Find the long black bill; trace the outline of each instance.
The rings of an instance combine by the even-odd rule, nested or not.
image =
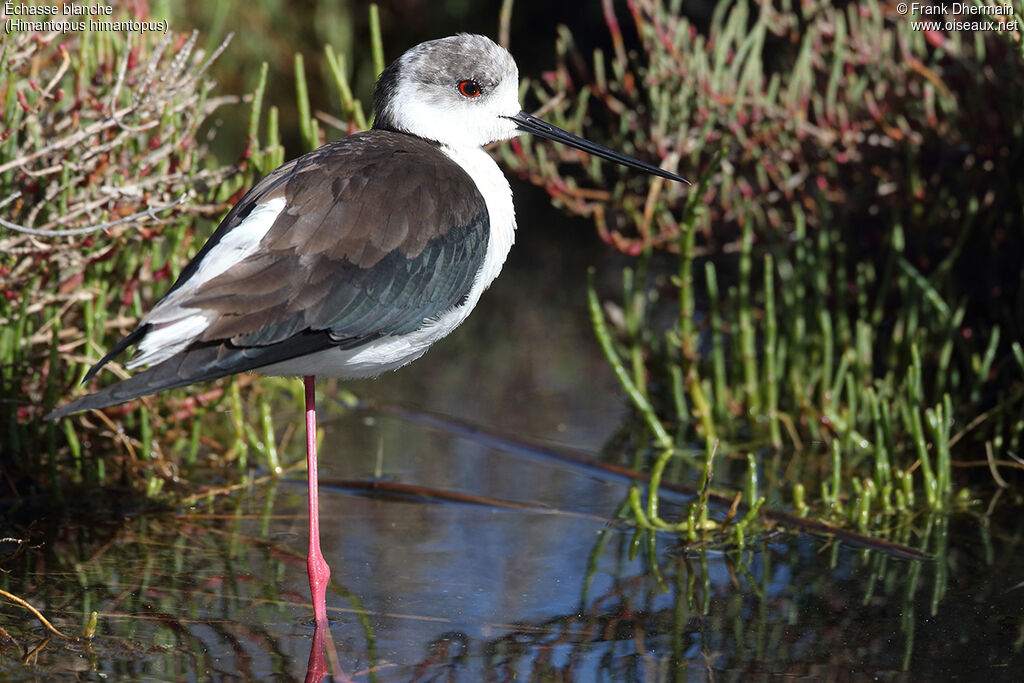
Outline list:
[[[519,130],[533,134],[546,139],[561,143],[616,163],[643,171],[647,173],[690,185],[689,181],[678,175],[599,145],[583,138],[579,137],[522,111],[516,115],[509,118],[517,124]]]

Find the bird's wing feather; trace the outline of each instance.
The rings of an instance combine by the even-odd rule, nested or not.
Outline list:
[[[489,236],[489,219],[485,202],[469,175],[431,143],[389,131],[372,131],[336,141],[288,163],[263,178],[235,206],[165,296],[117,350],[135,341],[141,348],[149,336],[178,317],[202,315],[209,323],[169,358],[123,382],[62,407],[47,417],[111,405],[166,389],[275,364],[334,346],[355,347],[382,336],[408,333],[458,305],[471,288],[485,258]],[[201,283],[203,270],[253,213],[283,197],[284,204],[254,250]],[[113,356],[109,353],[86,376],[91,377]]]
[[[273,344],[305,330],[326,331],[340,344],[354,346],[381,336],[409,332],[457,305],[470,289],[487,253],[488,217],[485,202],[466,172],[431,144],[400,134],[377,131],[371,134],[351,136],[301,158],[256,201],[283,195],[285,205],[255,251],[211,280],[178,305],[201,309],[213,317],[199,341],[229,340],[239,346]]]

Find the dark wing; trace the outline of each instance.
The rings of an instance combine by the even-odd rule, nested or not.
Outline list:
[[[307,330],[326,331],[337,344],[352,347],[381,336],[411,332],[459,303],[470,289],[486,253],[489,232],[486,205],[467,173],[432,144],[405,135],[380,131],[350,137],[305,156],[261,200],[284,196],[286,207],[264,237],[257,252],[204,285],[186,304],[216,313],[216,318],[201,337],[202,342],[228,339],[238,346],[269,345]]]
[[[383,130],[351,135],[285,164],[261,180],[235,206],[168,292],[175,292],[197,273],[201,260],[260,204],[284,196],[285,206],[254,253],[209,281],[177,306],[202,309],[216,314],[207,329],[186,350],[124,381],[73,402],[47,415],[52,419],[83,410],[107,406],[167,389],[270,365],[335,346],[355,347],[382,336],[409,333],[461,303],[471,288],[485,256],[489,237],[489,221],[485,201],[466,172],[429,142]],[[144,339],[150,326],[144,324],[115,347],[116,352]],[[111,352],[89,371],[87,380],[115,355]]]

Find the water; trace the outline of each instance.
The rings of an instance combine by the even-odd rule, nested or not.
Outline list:
[[[1014,679],[1023,662],[1024,590],[1021,586],[1019,511],[916,520],[913,529],[936,559],[920,562],[847,547],[817,537],[779,533],[752,542],[744,552],[684,552],[669,534],[641,540],[634,556],[632,531],[609,520],[625,494],[624,485],[535,454],[522,442],[503,448],[491,435],[427,424],[385,411],[359,411],[327,419],[326,443],[354,434],[356,442],[406,444],[385,450],[380,481],[414,483],[423,490],[466,493],[492,500],[466,501],[354,489],[347,480],[372,481],[373,457],[347,457],[326,446],[321,495],[324,551],[334,573],[328,595],[330,637],[341,670],[353,680],[401,681],[424,680],[731,680],[772,674],[826,680]],[[19,607],[1,604],[0,678],[18,680],[76,675],[88,679],[202,680],[223,678],[294,680],[304,678],[313,632],[305,573],[305,490],[300,476],[189,509],[63,521],[44,546],[3,562],[2,587],[31,601],[65,633],[80,634],[88,611],[99,611],[98,633],[91,643],[46,639],[38,622]]]

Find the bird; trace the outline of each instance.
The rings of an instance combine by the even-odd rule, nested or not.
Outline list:
[[[83,385],[131,345],[136,348],[127,368],[149,367],[121,381],[58,407],[45,417],[53,421],[77,412],[107,407],[161,391],[249,371],[265,375],[303,378],[306,404],[309,533],[307,567],[316,625],[326,626],[326,590],[331,572],[319,546],[315,376],[348,379],[372,377],[408,364],[463,322],[498,274],[513,244],[516,227],[511,186],[484,146],[529,133],[658,177],[689,184],[683,177],[576,136],[524,111],[519,104],[519,71],[511,53],[484,35],[462,33],[412,46],[381,73],[374,88],[372,129],[338,139],[283,164],[258,181],[232,208],[168,291],[129,333],[85,374]]]

